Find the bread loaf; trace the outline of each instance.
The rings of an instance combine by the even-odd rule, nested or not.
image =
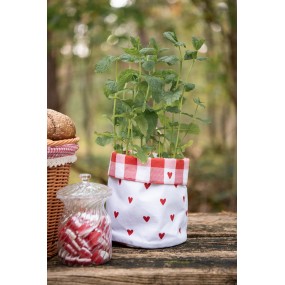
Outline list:
[[[75,125],[71,119],[70,117],[61,113],[51,109],[47,109],[47,139],[55,140],[59,140],[75,138],[76,136],[76,130]]]

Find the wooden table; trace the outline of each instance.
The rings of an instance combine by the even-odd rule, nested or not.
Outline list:
[[[82,284],[107,284],[111,285],[122,284],[195,284],[195,285],[202,284],[236,284],[237,280],[237,258],[236,213],[195,213],[189,214],[188,221],[188,237],[186,243],[170,248],[146,250],[148,249],[137,249],[118,246],[113,246],[113,253],[112,260],[103,265],[95,267],[69,267],[62,265],[56,257],[48,260],[47,284],[73,285]]]

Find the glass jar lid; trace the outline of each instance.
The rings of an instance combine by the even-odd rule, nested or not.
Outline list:
[[[91,175],[87,173],[84,173],[79,175],[80,179],[81,177],[82,182],[74,184],[68,185],[64,187],[57,191],[57,196],[60,200],[75,199],[96,199],[101,200],[105,199],[110,196],[111,196],[111,188],[105,185],[97,183],[90,182]]]

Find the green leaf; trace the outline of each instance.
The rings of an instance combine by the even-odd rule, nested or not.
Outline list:
[[[104,88],[104,94],[105,94],[108,99],[110,95],[114,94],[118,91],[118,87],[116,81],[108,79],[105,83]]]
[[[174,91],[167,91],[163,93],[163,100],[167,105],[171,105],[174,102],[180,99],[181,95],[182,95],[182,91],[181,90],[178,90]]]
[[[130,36],[130,41],[133,47],[137,50],[139,50],[141,45],[140,40],[140,38],[138,37],[135,38],[135,37]]]
[[[118,77],[118,90],[122,90],[125,86],[126,83],[132,81],[136,80],[138,77],[138,71],[131,69],[126,69],[121,72]]]
[[[160,102],[163,91],[163,83],[164,83],[162,79],[158,77],[152,76],[145,76],[145,79],[148,84],[149,88],[149,91],[155,101],[158,103]]]
[[[123,50],[128,54],[134,56],[140,56],[140,55],[139,51],[135,48],[124,48]]]
[[[169,154],[167,152],[163,152],[161,155],[162,158],[169,158]]]
[[[162,48],[158,50],[158,54],[163,53],[161,52],[167,51],[170,49],[168,48]]]
[[[149,48],[144,48],[139,51],[140,54],[145,55],[155,55],[157,52],[155,48],[151,48],[151,47]]]
[[[186,148],[191,146],[193,144],[193,140],[189,140],[187,143],[182,146],[181,147],[181,151],[184,152]]]
[[[175,33],[176,32],[172,32],[169,31],[165,32],[164,31],[163,35],[165,38],[171,42],[176,46],[182,46],[186,47],[185,43],[181,42],[179,42]]]
[[[179,113],[180,111],[178,107],[176,106],[167,106],[166,109],[167,112],[174,113]]]
[[[167,83],[167,84],[172,82],[175,81],[176,83],[177,78],[178,78],[176,74],[170,74],[166,76],[165,77],[165,83]]]
[[[146,118],[145,119],[144,115],[140,115],[136,117],[134,118],[136,119],[134,119],[137,125],[137,126],[142,134],[145,136],[147,136],[148,128],[148,122]]]
[[[142,99],[144,101],[146,94],[148,86],[147,82],[145,81],[140,81],[137,85],[137,92],[135,96],[135,101],[139,101],[139,103]]]
[[[127,108],[128,112],[132,109],[133,106],[134,108],[134,102],[135,104],[134,100],[130,99],[120,99],[120,101],[124,107],[125,106]]]
[[[172,131],[171,130],[167,130],[165,134],[165,138],[170,142],[170,146],[171,144],[173,149],[174,148],[176,141],[176,136],[172,134]]]
[[[168,64],[168,65],[172,65],[176,64],[179,60],[180,59],[176,56],[174,55],[170,55],[172,56],[164,56],[159,58],[158,61],[160,62],[164,62]]]
[[[117,57],[113,56],[106,56],[100,60],[98,61],[100,62],[96,63],[95,68],[95,72],[98,73],[102,73],[108,71],[110,68],[112,63],[116,60],[117,60]]]
[[[166,31],[168,32],[164,32],[163,35],[163,36],[171,42],[175,44],[178,40],[177,39],[176,34],[174,32]]]
[[[112,142],[113,140],[113,134],[108,132],[106,132],[102,134],[96,138],[96,143],[101,146],[104,146]]]
[[[149,46],[152,47],[157,51],[159,48],[155,39],[153,38],[151,38],[149,42]]]
[[[136,61],[138,57],[137,56],[133,56],[129,54],[122,54],[119,58],[121,61],[126,62],[134,62]]]
[[[114,150],[118,153],[123,153],[123,146],[119,144],[115,144],[117,145],[114,145]]]
[[[184,88],[185,92],[187,92],[191,91],[195,89],[195,84],[191,83],[186,83],[185,85],[184,83]]]
[[[138,158],[141,162],[142,163],[146,163],[148,159],[148,155],[140,146],[132,144],[132,146],[131,146],[134,151],[132,154],[134,156]]]
[[[146,61],[142,64],[142,68],[146,71],[148,72],[152,71],[155,66],[155,62],[153,61]]]
[[[193,101],[199,106],[203,108],[205,108],[205,104],[204,106],[203,102],[200,101],[199,97],[195,98],[193,98]]]
[[[165,78],[163,79],[168,82],[165,83],[170,83],[172,81],[176,80],[178,77],[178,75],[176,71],[171,69],[164,69],[162,70],[156,70],[156,73],[155,71],[154,76]]]
[[[200,39],[196,37],[192,37],[192,42],[193,46],[197,51],[201,48],[205,41],[204,39]]]
[[[149,110],[145,110],[143,114],[144,114],[144,118],[146,119],[148,126],[147,134],[146,139],[148,139],[153,133],[156,128],[158,120],[158,116],[156,112],[154,111]]]
[[[175,158],[178,159],[183,159],[184,157],[184,155],[182,153],[181,147],[180,149],[178,146],[177,151]]]
[[[129,113],[131,112],[131,109],[130,105],[129,105],[125,102],[121,100],[117,100],[116,113],[116,114],[120,115],[118,114],[125,114],[126,112]]]
[[[186,52],[185,50],[184,59],[185,60],[189,60],[196,59],[197,57],[197,53],[198,53],[197,51],[193,51],[187,50]]]

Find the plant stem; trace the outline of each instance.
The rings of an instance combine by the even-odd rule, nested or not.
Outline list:
[[[179,138],[180,129],[181,125],[181,116],[183,104],[184,87],[183,90],[179,104],[179,119],[177,133],[175,146],[174,153],[174,158],[176,157],[178,144]]]
[[[116,127],[115,123],[116,107],[116,101],[117,103],[116,97],[114,97],[113,112],[112,120],[113,122],[112,121],[113,125],[113,132],[114,136],[113,143],[113,148],[115,147],[116,143]]]
[[[127,156],[128,155],[129,145],[130,137],[131,125],[131,121],[132,120],[128,119],[128,131],[127,136],[126,151]]]
[[[142,73],[142,65],[140,61],[139,63],[139,81],[140,81]]]
[[[163,146],[163,151],[167,152],[166,151],[165,147],[166,141],[166,111],[164,107],[163,122],[164,131]]]
[[[192,63],[188,71],[186,79],[189,78],[190,74],[191,71],[194,64],[196,60],[194,58],[192,62]]]
[[[195,111],[194,115],[193,116],[193,120],[196,120],[196,115],[199,105],[197,105]]]
[[[176,84],[176,87],[174,88],[177,88],[181,77],[182,71],[182,67],[183,59],[181,49],[179,45],[178,49],[179,47],[179,52],[180,56],[179,60],[180,60],[179,72]]]
[[[115,118],[116,112],[116,107],[117,99],[115,95],[113,105],[113,115],[112,119],[113,127],[113,132],[114,136],[113,141],[113,149],[115,148],[116,142],[116,135],[117,137],[116,130]],[[116,66],[115,71],[116,83],[118,80],[118,60],[116,60]]]
[[[172,154],[172,146],[173,132],[173,127],[174,119],[174,115],[172,112],[172,119],[171,130],[170,145],[170,154]]]
[[[147,98],[148,100],[149,90],[150,90],[149,85],[148,85],[146,94],[144,100],[143,106],[143,110],[144,112],[146,108]]]
[[[181,116],[183,105],[183,98],[184,92],[184,88],[183,86],[183,90],[181,98],[179,104],[179,121],[178,125],[176,141],[175,146],[174,154],[174,158],[176,157],[178,144],[180,131],[181,125]],[[187,78],[189,77],[190,73],[195,62],[195,60],[194,58],[187,74]],[[194,115],[195,118],[195,116],[197,111],[197,107]]]

